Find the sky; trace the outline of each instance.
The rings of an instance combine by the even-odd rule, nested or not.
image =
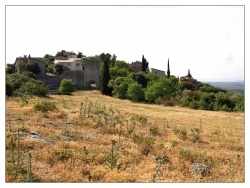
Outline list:
[[[6,6],[6,63],[14,63],[16,57],[26,55],[30,55],[34,57],[42,57],[46,54],[54,55],[61,50],[80,52],[87,56],[92,56],[104,53],[116,54],[118,60],[123,60],[129,63],[136,61],[141,61],[143,54],[149,63],[149,67],[167,71],[167,63],[169,58],[171,75],[180,76],[185,76],[190,68],[192,76],[200,81],[233,81],[244,80],[244,6]]]

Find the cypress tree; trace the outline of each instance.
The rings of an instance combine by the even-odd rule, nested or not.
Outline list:
[[[168,60],[168,65],[167,76],[169,79],[170,75],[170,71],[169,62],[169,58]]]
[[[103,61],[102,77],[101,82],[101,90],[102,94],[111,96],[112,94],[112,88],[109,87],[108,84],[111,78],[109,70],[110,56],[111,58],[110,54],[101,54],[101,58]]]
[[[146,71],[148,67],[148,63],[146,59],[146,57],[145,59],[143,54],[142,60],[142,64],[141,71],[146,72]]]

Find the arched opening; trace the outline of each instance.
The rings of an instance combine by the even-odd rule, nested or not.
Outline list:
[[[89,89],[96,89],[96,82],[94,80],[90,80],[89,83]]]

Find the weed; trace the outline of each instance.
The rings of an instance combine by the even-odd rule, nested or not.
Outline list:
[[[54,156],[57,160],[64,161],[65,161],[72,158],[73,157],[73,153],[71,149],[66,149],[64,148],[60,150],[53,150],[52,152],[52,156]]]
[[[163,127],[165,131],[167,128],[171,128],[170,127],[168,123],[168,120],[167,122],[165,118],[164,117],[164,122]]]
[[[27,169],[26,180],[24,181],[29,182],[33,182],[34,180],[32,173],[32,165],[31,160],[32,156],[30,152],[28,152],[28,160]]]
[[[214,130],[216,131],[212,132],[212,135],[217,136],[218,142],[219,140],[222,135],[221,131],[219,130]]]
[[[178,145],[178,142],[174,140],[170,143],[172,143],[172,146],[173,148]]]
[[[85,155],[88,155],[89,154],[89,150],[84,146],[83,151]]]
[[[181,158],[185,159],[187,161],[192,161],[194,157],[193,156],[192,150],[191,152],[189,149],[181,149],[179,153]]]
[[[191,132],[192,140],[194,143],[200,141],[201,139],[201,129],[199,128],[195,128],[191,129],[192,134]]]
[[[23,159],[23,155],[20,150],[20,131],[18,130],[17,138],[13,137],[11,137],[10,145],[11,153],[11,158],[12,168],[11,170],[14,174],[14,181],[17,178],[18,174],[22,174],[24,172],[23,167],[22,161]],[[15,139],[17,139],[17,144],[15,140]]]
[[[155,173],[151,176],[150,182],[156,182],[156,179],[159,175],[160,168],[163,167],[161,166],[169,162],[169,159],[165,156],[158,156],[155,158],[156,162],[156,169]]]
[[[81,120],[83,117],[83,102],[81,102],[80,107],[80,111],[79,116]]]
[[[151,150],[152,150],[155,143],[155,139],[151,137],[144,137],[141,135],[142,136],[138,136],[134,134],[133,137],[133,139],[134,143],[135,143],[140,147],[142,155],[146,155],[146,157]]]
[[[105,112],[101,109],[92,109],[91,108],[90,113],[92,113],[96,115],[104,113]]]
[[[181,140],[186,140],[187,138],[187,131],[185,129],[179,130],[181,129],[174,128],[173,130],[174,134],[179,136],[179,138],[183,139]]]
[[[147,122],[147,117],[143,115],[139,115],[137,114],[133,116],[133,119],[137,121],[143,123],[141,124],[146,124]]]
[[[133,133],[135,129],[136,124],[135,120],[134,122],[132,117],[131,121],[132,121],[130,125],[128,125],[128,119],[127,122],[127,130],[128,134],[132,134]]]
[[[149,128],[150,134],[152,134],[154,136],[158,134],[158,127],[155,125],[154,125]]]
[[[21,98],[20,96],[20,101],[21,105],[19,106],[23,107],[28,105],[29,104],[28,97],[26,96],[22,96]]]
[[[111,147],[110,152],[109,152],[107,157],[107,161],[106,165],[112,170],[117,167],[118,168],[120,168],[121,164],[118,164],[118,155],[115,151],[115,146],[117,142],[116,140],[111,140]]]

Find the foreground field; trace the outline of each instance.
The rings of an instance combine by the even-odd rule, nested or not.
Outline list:
[[[104,96],[95,91],[78,91],[70,95],[51,95],[47,98],[37,98],[11,97],[6,99],[6,182],[36,181],[41,182],[244,182],[245,171],[244,166],[244,113],[214,112],[210,111],[194,110],[178,107],[166,107],[158,105],[139,104]]]

